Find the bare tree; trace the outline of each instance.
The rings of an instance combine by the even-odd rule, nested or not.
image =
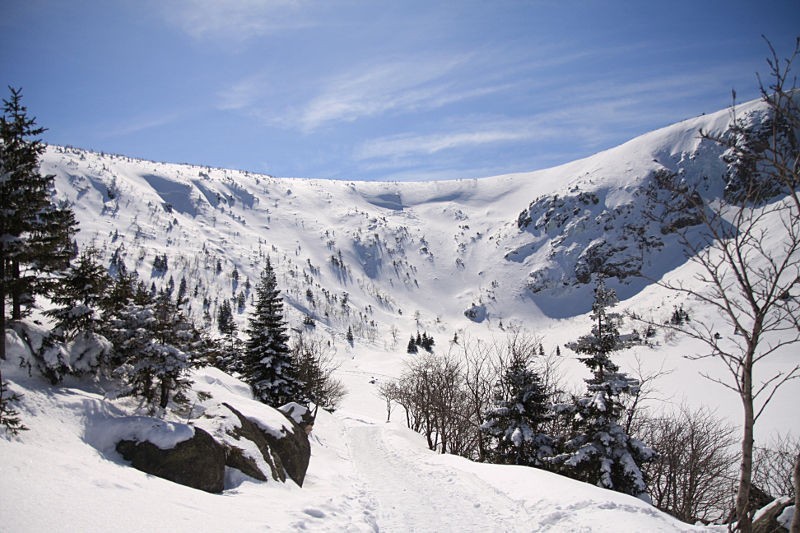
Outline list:
[[[642,466],[642,470],[649,480],[649,490],[654,506],[685,522],[693,523],[699,520],[706,523],[727,516],[731,505],[736,474],[735,429],[721,420],[713,412],[703,408],[693,411],[684,406],[679,411],[655,417],[644,417],[637,421],[636,434],[647,441],[659,453],[655,460]]]
[[[800,439],[788,434],[775,434],[765,446],[754,447],[753,483],[772,497],[784,496],[794,498],[795,493],[793,478],[794,462],[800,450]]]
[[[453,357],[460,357],[464,363],[463,384],[466,395],[465,399],[467,408],[466,415],[470,423],[474,436],[477,460],[483,462],[486,458],[486,439],[480,428],[484,421],[484,414],[489,405],[492,389],[496,374],[492,360],[491,348],[485,343],[480,341],[473,341],[465,335],[459,344],[451,344],[450,352]]]
[[[644,404],[653,400],[662,400],[654,386],[654,382],[661,377],[672,373],[674,369],[664,369],[664,362],[657,370],[649,371],[645,369],[642,361],[639,355],[635,355],[636,367],[631,374],[639,383],[639,387],[627,398],[622,399],[626,411],[624,423],[625,431],[630,434],[638,419],[645,417],[647,408]]]
[[[329,343],[320,337],[302,332],[295,337],[291,352],[293,364],[296,369],[296,377],[302,385],[302,391],[307,400],[325,409],[334,410],[347,393],[343,383],[332,375],[339,366],[334,359],[332,349]]]
[[[798,453],[795,462],[793,475],[795,496],[794,499],[795,510],[790,529],[791,532],[795,532],[800,531],[800,512],[798,511],[800,508],[800,453]]]
[[[673,192],[682,196],[685,205],[691,208],[700,229],[691,231],[686,228],[679,234],[689,260],[698,267],[694,283],[660,282],[663,286],[684,294],[716,315],[707,319],[699,318],[663,326],[679,331],[705,344],[706,351],[694,358],[714,358],[724,365],[722,373],[704,374],[707,378],[735,392],[740,397],[743,412],[740,469],[735,509],[737,528],[749,533],[752,527],[752,517],[748,510],[753,468],[754,426],[777,390],[789,380],[800,377],[800,364],[762,377],[755,372],[764,368],[764,360],[800,340],[800,175],[800,157],[798,153],[800,125],[797,92],[791,73],[792,63],[800,52],[799,38],[793,54],[782,63],[770,43],[771,56],[768,60],[772,82],[767,88],[759,79],[762,99],[768,111],[767,118],[755,124],[748,124],[747,117],[738,117],[734,98],[731,128],[722,135],[700,132],[703,137],[724,147],[729,169],[725,195],[706,204],[695,191],[673,175]],[[720,320],[727,326],[720,330]]]

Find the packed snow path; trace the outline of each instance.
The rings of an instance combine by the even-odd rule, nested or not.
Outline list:
[[[385,532],[416,531],[519,531],[520,504],[500,493],[476,476],[429,460],[431,454],[421,454],[403,441],[403,436],[394,432],[391,425],[371,424],[350,419],[348,423],[348,445],[355,468],[367,491],[376,502],[377,528]]]

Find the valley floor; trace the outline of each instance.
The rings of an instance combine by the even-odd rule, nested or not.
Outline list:
[[[0,438],[0,531],[16,532],[57,531],[105,532],[110,531],[335,531],[339,532],[478,531],[691,531],[699,529],[679,522],[636,499],[526,467],[486,465],[428,451],[422,437],[404,428],[399,417],[388,424],[380,411],[380,402],[368,386],[355,387],[368,379],[364,374],[343,372],[356,392],[333,414],[320,411],[312,436],[312,459],[304,487],[230,479],[230,488],[221,495],[203,493],[144,474],[129,467],[118,456],[100,447],[102,421],[121,415],[121,405],[107,400],[92,385],[75,381],[51,390],[40,378],[28,377],[5,362],[3,369],[14,390],[25,395],[20,408],[30,429],[16,439]],[[240,382],[214,369],[196,370],[195,380],[220,397],[243,389]]]

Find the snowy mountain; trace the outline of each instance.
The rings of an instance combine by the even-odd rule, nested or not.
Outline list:
[[[731,123],[728,110],[664,128],[597,155],[551,169],[482,179],[395,183],[328,181],[273,177],[243,171],[145,161],[51,145],[41,160],[43,172],[55,174],[58,195],[72,202],[80,224],[79,245],[95,245],[111,271],[121,262],[157,288],[186,284],[190,316],[213,330],[220,302],[230,298],[241,331],[252,303],[254,285],[268,255],[277,273],[292,329],[302,330],[311,316],[316,334],[330,341],[349,395],[334,414],[322,413],[312,436],[312,459],[305,488],[242,482],[219,496],[198,493],[125,467],[102,453],[86,435],[86,427],[107,407],[98,388],[72,380],[54,393],[8,362],[2,372],[25,397],[21,412],[31,430],[15,441],[0,440],[0,521],[11,531],[189,529],[209,530],[306,529],[330,531],[485,530],[524,531],[669,531],[694,529],[633,498],[528,468],[485,465],[428,452],[423,440],[398,421],[389,424],[375,384],[400,374],[408,357],[404,342],[421,330],[434,336],[441,351],[455,335],[489,341],[518,326],[538,334],[548,352],[588,330],[593,274],[605,274],[622,299],[622,308],[665,321],[682,300],[651,282],[663,278],[692,280],[693,271],[678,245],[674,229],[690,225],[679,208],[658,212],[648,200],[659,193],[659,177],[669,173],[700,186],[708,201],[725,193],[723,149],[698,135],[699,129],[721,135]],[[689,340],[661,337],[656,348],[642,346],[621,354],[620,367],[672,368],[657,384],[661,399],[715,407],[735,424],[739,415],[734,394],[699,377],[714,361],[690,362],[681,358],[699,348]],[[800,388],[795,382],[783,388],[759,422],[760,439],[777,430],[799,432],[796,401]],[[201,369],[193,377],[215,395],[248,393],[232,378]],[[741,106],[738,112],[756,124],[764,112],[758,101]],[[576,384],[583,380],[585,370],[569,355],[563,366]],[[787,364],[792,353],[777,356],[775,365]],[[352,345],[344,340],[349,328],[355,336]]]

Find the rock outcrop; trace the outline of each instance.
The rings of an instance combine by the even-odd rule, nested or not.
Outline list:
[[[137,469],[152,475],[207,492],[220,493],[224,488],[225,448],[202,429],[194,427],[194,437],[176,444],[173,448],[163,449],[148,441],[120,440],[116,446],[116,450]]]
[[[218,414],[228,412],[234,415],[220,418],[216,423],[204,421],[206,427],[211,426],[208,431],[195,426],[191,428],[195,435],[168,448],[162,448],[142,437],[136,440],[124,439],[116,443],[116,451],[135,468],[152,475],[194,488],[218,494],[224,490],[225,468],[233,468],[254,479],[261,481],[275,480],[285,482],[287,478],[302,486],[310,460],[310,444],[308,438],[314,419],[308,409],[298,404],[290,404],[278,410],[280,420],[279,427],[264,427],[227,403],[222,403]]]

